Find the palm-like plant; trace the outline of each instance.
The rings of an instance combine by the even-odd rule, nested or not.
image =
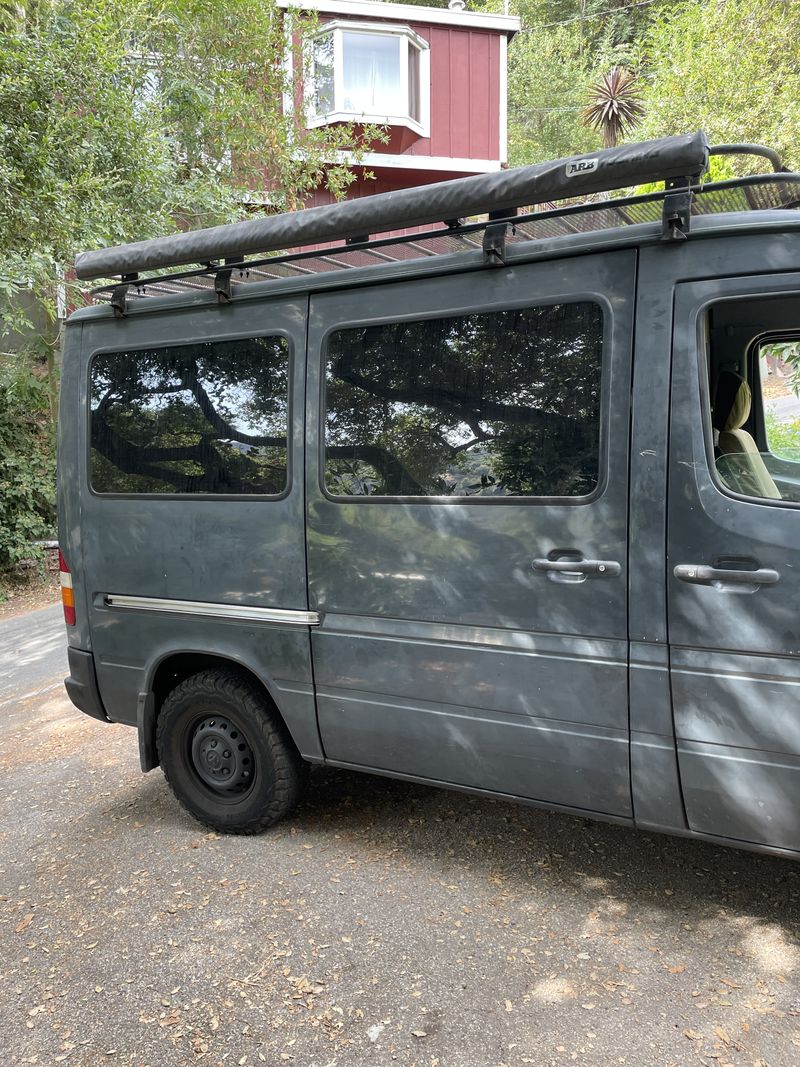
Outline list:
[[[632,130],[644,114],[645,109],[641,99],[638,80],[632,72],[622,67],[614,67],[590,88],[591,102],[583,111],[584,123],[594,129],[603,131],[604,148],[615,147],[621,137]]]

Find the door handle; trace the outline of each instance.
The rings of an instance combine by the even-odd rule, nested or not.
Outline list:
[[[620,562],[608,560],[576,559],[561,559],[553,560],[546,558],[538,558],[533,560],[532,566],[535,571],[547,573],[561,573],[587,576],[606,577],[618,576],[621,572]]]
[[[716,584],[767,585],[776,583],[779,579],[779,575],[776,570],[768,568],[760,568],[751,570],[691,564],[680,564],[675,566],[673,573],[676,578],[689,583],[705,585]]]

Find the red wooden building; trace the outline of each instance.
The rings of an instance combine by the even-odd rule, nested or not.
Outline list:
[[[364,121],[389,127],[389,144],[374,143],[347,194],[351,198],[501,169],[507,160],[506,81],[508,40],[520,29],[520,20],[512,16],[478,13],[463,9],[463,0],[452,0],[449,8],[357,0],[278,0],[280,7],[317,11],[318,27],[308,44],[308,60],[303,94],[304,120],[310,127],[343,121]],[[310,197],[308,207],[331,202],[331,195],[323,188]],[[374,180],[360,177],[364,169],[373,173]]]

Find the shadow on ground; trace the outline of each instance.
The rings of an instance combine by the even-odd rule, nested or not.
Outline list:
[[[790,970],[800,962],[800,951],[774,948],[771,932],[759,939],[758,926],[769,932],[779,924],[791,942],[800,944],[800,868],[794,861],[688,839],[644,832],[623,826],[376,776],[326,768],[313,768],[306,794],[295,814],[260,838],[267,853],[271,836],[312,835],[317,843],[328,837],[338,846],[350,842],[361,851],[404,867],[463,869],[500,885],[514,896],[557,889],[584,898],[587,904],[614,901],[620,919],[632,907],[644,907],[680,921],[746,917],[748,946],[769,970]],[[146,779],[133,806],[139,821],[155,815],[176,827],[193,823],[167,791],[158,771]]]

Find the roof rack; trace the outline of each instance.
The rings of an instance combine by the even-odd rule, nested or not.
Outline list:
[[[79,255],[75,270],[79,278],[118,277],[118,281],[93,291],[111,302],[117,314],[124,314],[126,297],[212,288],[222,303],[232,299],[232,280],[260,280],[326,272],[481,248],[487,266],[504,263],[506,243],[661,220],[662,240],[685,241],[692,215],[797,205],[800,198],[800,176],[786,172],[774,150],[762,146],[740,144],[709,147],[702,133],[685,137],[669,138],[540,165],[410,189],[143,242]],[[702,185],[699,181],[711,154],[749,153],[769,158],[775,173]],[[652,193],[555,206],[555,201],[663,179],[666,188]],[[521,205],[545,203],[546,209],[518,215]],[[177,266],[188,269],[144,277],[139,273]],[[404,236],[386,235],[387,229],[418,229]],[[484,214],[484,221],[463,222],[463,214]]]
[[[356,238],[397,229],[438,224],[485,212],[511,213],[521,206],[590,194],[658,180],[699,177],[707,170],[709,151],[705,135],[701,132],[615,148],[541,164],[422,186],[271,216],[79,254],[76,260],[76,276],[83,280],[136,274],[142,271],[192,264],[205,264],[229,258],[321,242]]]

